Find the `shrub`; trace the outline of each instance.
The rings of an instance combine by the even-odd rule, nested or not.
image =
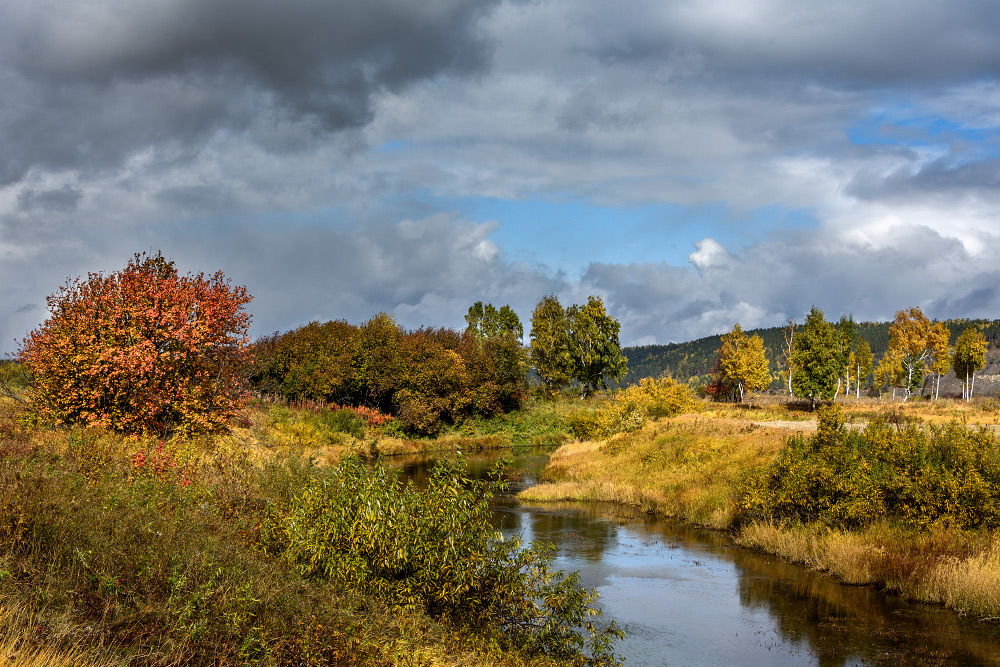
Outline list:
[[[925,526],[937,522],[971,528],[1000,526],[1000,455],[995,434],[985,429],[971,430],[961,423],[923,428],[913,424],[894,424],[885,418],[875,418],[863,432],[847,430],[838,405],[821,409],[818,433],[809,437],[791,436],[776,460],[768,467],[745,478],[740,491],[740,507],[753,518],[793,518],[806,521],[821,521],[838,526],[857,527],[868,525],[887,516],[897,518],[912,526]]]
[[[231,287],[220,271],[208,280],[202,275],[181,277],[172,263],[158,254],[152,257],[137,254],[123,270],[108,275],[90,274],[87,280],[71,280],[47,300],[51,317],[21,342],[19,357],[32,376],[31,400],[39,415],[59,423],[101,426],[128,433],[178,431],[195,432],[224,430],[244,401],[243,373],[248,357],[246,334],[250,318],[242,309],[251,299],[242,287]]]
[[[487,481],[465,479],[461,459],[446,460],[434,468],[426,491],[400,485],[394,475],[381,466],[371,469],[352,457],[293,499],[286,512],[274,512],[261,531],[268,553],[282,554],[306,577],[330,578],[352,591],[372,595],[395,606],[421,609],[434,616],[497,633],[512,644],[558,657],[572,664],[614,664],[613,640],[624,636],[613,623],[600,629],[593,622],[600,613],[593,605],[597,593],[581,587],[576,575],[553,571],[548,550],[538,545],[523,546],[518,538],[506,539],[491,525],[490,497],[505,487],[499,466]]]
[[[603,410],[579,412],[570,419],[570,428],[577,437],[589,439],[603,439],[618,433],[632,432],[640,429],[651,419],[657,419],[695,410],[698,404],[693,397],[690,388],[685,384],[676,382],[670,376],[659,379],[644,378],[640,382],[616,393],[610,405]]]

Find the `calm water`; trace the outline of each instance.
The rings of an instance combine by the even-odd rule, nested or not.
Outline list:
[[[559,568],[579,571],[584,585],[598,589],[605,616],[616,620],[630,635],[618,648],[629,666],[776,666],[937,665],[946,666],[1000,665],[1000,627],[962,618],[939,607],[906,603],[868,588],[843,586],[833,580],[776,559],[735,547],[726,536],[608,506],[589,504],[523,505],[510,496],[496,503],[497,519],[504,531],[555,544]],[[535,483],[547,459],[546,452],[519,451],[508,471],[515,490]],[[424,458],[396,462],[406,476],[421,484],[432,462]],[[467,461],[472,475],[484,475],[495,456],[469,456]]]

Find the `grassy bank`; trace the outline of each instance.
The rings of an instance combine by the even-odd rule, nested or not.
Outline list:
[[[576,441],[565,444],[554,453],[545,474],[545,483],[522,492],[524,501],[597,500],[623,503],[710,527],[732,531],[737,542],[823,570],[850,584],[872,584],[918,600],[940,603],[964,613],[991,618],[1000,617],[1000,533],[991,514],[999,491],[993,481],[995,399],[983,399],[970,404],[922,402],[889,405],[872,401],[849,401],[843,404],[845,418],[857,426],[876,416],[884,429],[867,436],[868,431],[855,430],[859,443],[867,437],[886,460],[876,462],[863,458],[856,441],[842,460],[820,464],[813,458],[785,463],[784,473],[798,475],[797,482],[769,504],[747,502],[754,480],[772,468],[791,440],[810,451],[818,449],[825,430],[816,433],[816,421],[805,421],[799,407],[774,404],[753,410],[708,405],[700,412],[655,421],[636,432],[616,435],[605,441]],[[842,453],[848,428],[843,428],[831,442],[830,451]],[[886,475],[895,468],[908,471],[910,482]],[[825,492],[837,497],[837,502],[816,503]],[[954,461],[965,467],[957,474],[946,470]],[[875,470],[863,485],[860,470]],[[978,455],[965,443],[978,443]],[[777,489],[775,478],[765,484]]]
[[[329,503],[334,517],[365,511],[350,490],[358,485],[323,463],[371,444],[370,434],[346,432],[321,413],[292,408],[274,417],[269,406],[249,415],[243,427],[232,435],[165,442],[80,429],[50,429],[34,424],[8,402],[0,404],[0,636],[0,662],[19,665],[461,665],[518,666],[566,664],[574,650],[570,634],[530,639],[512,628],[502,631],[463,622],[464,589],[441,579],[413,579],[403,600],[394,579],[373,568],[361,579],[352,568],[330,577],[308,539],[292,530],[314,517],[302,502]],[[423,524],[404,527],[402,539],[422,530],[438,530],[435,517],[473,511],[463,486],[451,485],[436,500],[461,509],[427,514]],[[423,500],[415,495],[394,496],[396,486],[383,483],[384,502],[410,508],[398,516],[416,517]],[[499,563],[496,578],[501,579],[513,552],[493,549],[477,527],[478,542],[469,547],[489,550],[486,562]],[[324,553],[329,563],[364,563],[369,553]],[[372,549],[385,541],[391,522],[364,537]],[[294,440],[269,444],[268,434],[284,429],[297,434]],[[586,596],[565,602],[559,613],[582,608]],[[390,566],[409,578],[415,560]],[[545,564],[524,556],[525,573]],[[450,592],[428,603],[434,586]],[[448,554],[415,548],[411,551],[438,558]],[[478,605],[491,599],[485,590],[472,598]],[[317,493],[326,488],[344,490],[328,497]],[[530,605],[507,613],[536,613]],[[485,562],[458,555],[461,562]]]
[[[743,470],[764,464],[772,459],[780,448],[788,431],[782,428],[770,428],[743,421],[699,413],[684,415],[651,423],[639,431],[617,435],[605,442],[588,441],[567,443],[554,452],[545,472],[545,483],[522,491],[521,498],[528,501],[583,500],[616,502],[638,506],[646,510],[721,529],[732,527],[738,511],[734,490]]]
[[[246,411],[244,421],[229,435],[216,440],[234,446],[244,446],[266,458],[278,455],[307,455],[323,466],[333,464],[349,454],[358,454],[369,457],[402,455],[446,451],[480,451],[512,447],[558,445],[570,439],[569,421],[573,415],[593,405],[595,401],[567,401],[530,400],[524,410],[489,418],[474,419],[447,427],[437,438],[416,438],[407,436],[393,420],[384,415],[369,415],[362,411],[356,415],[351,411],[314,402],[291,404],[269,401],[257,401]]]

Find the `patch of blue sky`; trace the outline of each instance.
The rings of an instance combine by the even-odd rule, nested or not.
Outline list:
[[[876,109],[856,121],[847,131],[848,140],[857,145],[880,144],[916,149],[938,149],[943,152],[958,153],[971,157],[1000,157],[1000,142],[997,138],[997,128],[973,127],[956,120],[932,113],[915,105],[902,103]]]
[[[383,143],[373,149],[373,152],[385,154],[398,154],[410,147],[411,143],[401,140],[391,140]]]
[[[514,261],[537,262],[574,277],[583,272],[591,262],[622,263],[664,262],[677,266],[688,265],[688,255],[694,251],[696,242],[710,236],[733,252],[761,240],[763,235],[785,229],[804,229],[816,226],[816,218],[808,210],[792,210],[774,205],[736,214],[724,203],[695,207],[661,203],[624,208],[596,205],[577,199],[561,201],[533,200],[509,200],[481,197],[471,197],[436,202],[444,210],[459,211],[464,218],[478,222],[495,221],[500,225],[490,238]]]

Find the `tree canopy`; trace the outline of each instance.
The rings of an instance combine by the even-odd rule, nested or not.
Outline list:
[[[793,373],[792,384],[794,394],[810,400],[814,409],[819,400],[829,400],[835,397],[839,379],[843,374],[846,361],[842,354],[841,341],[834,326],[825,320],[823,312],[813,306],[794,342],[792,356]]]
[[[975,325],[968,325],[956,342],[954,353],[953,366],[956,377],[963,385],[963,398],[968,401],[972,397],[976,372],[985,366],[985,355],[987,347],[985,338]]]
[[[751,406],[754,394],[765,389],[770,385],[772,378],[762,339],[757,335],[747,337],[737,322],[732,331],[722,336],[722,343],[719,349],[719,359],[720,383],[732,387],[740,402],[749,395]]]
[[[18,355],[32,375],[32,401],[40,414],[59,423],[94,425],[128,433],[173,431],[196,432],[224,430],[244,401],[244,373],[249,357],[247,333],[250,318],[243,308],[251,299],[243,287],[231,286],[220,271],[207,279],[204,274],[180,276],[172,262],[160,255],[136,254],[122,270],[108,274],[90,273],[87,279],[70,280],[47,300],[51,317],[22,341]]]

